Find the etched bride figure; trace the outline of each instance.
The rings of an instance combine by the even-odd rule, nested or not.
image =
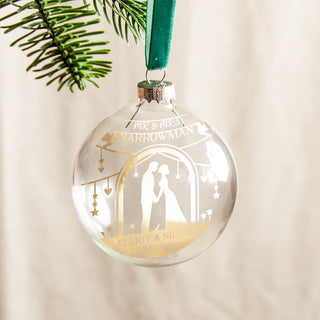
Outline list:
[[[159,182],[160,189],[156,202],[158,202],[163,194],[164,194],[165,198],[165,206],[166,218],[166,222],[170,221],[175,222],[187,222],[187,221],[184,215],[181,210],[176,197],[173,191],[169,189],[167,176],[170,172],[169,171],[168,165],[164,164],[162,165],[161,165],[158,171],[161,175],[161,178]]]

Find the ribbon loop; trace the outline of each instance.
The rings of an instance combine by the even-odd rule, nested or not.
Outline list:
[[[165,69],[168,63],[171,44],[173,22],[176,0],[147,0],[147,11],[146,34],[145,56],[146,60],[146,66],[148,70],[154,70]]]

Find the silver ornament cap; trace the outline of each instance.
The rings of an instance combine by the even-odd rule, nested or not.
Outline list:
[[[157,103],[163,102],[172,104],[174,102],[175,98],[175,89],[174,84],[168,81],[148,80],[138,83],[138,98],[141,100],[139,101],[146,100],[150,103],[152,100],[159,102]]]

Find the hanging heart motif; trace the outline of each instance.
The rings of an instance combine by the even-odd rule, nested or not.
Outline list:
[[[201,180],[204,184],[206,182],[208,177],[206,176],[201,176]]]
[[[105,188],[104,190],[107,195],[109,196],[112,191],[112,188]]]

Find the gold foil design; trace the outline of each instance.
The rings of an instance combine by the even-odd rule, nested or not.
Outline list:
[[[94,183],[94,194],[92,195],[93,199],[93,204],[92,204],[94,209],[95,210],[91,211],[92,215],[94,216],[98,215],[98,210],[96,210],[97,205],[97,201],[96,201],[98,196],[96,190],[96,183]]]
[[[116,237],[111,237],[105,236],[100,240],[113,250],[128,256],[140,258],[155,258],[165,256],[171,254],[184,248],[200,237],[208,228],[211,223],[207,222],[199,224],[193,223],[194,224],[179,223],[169,223],[165,230],[158,230],[140,234],[136,234],[124,235]]]
[[[96,146],[105,150],[122,154],[131,154],[126,152],[122,152],[110,149],[109,146],[116,142],[121,143],[152,143],[154,144],[159,143],[163,143],[172,140],[178,139],[192,135],[198,127],[198,123],[194,123],[183,127],[180,127],[164,131],[139,132],[129,132],[113,131],[110,142],[102,146],[98,145]]]
[[[104,160],[102,156],[102,147],[100,150],[100,157],[99,161],[100,163],[100,167],[98,169],[100,173],[102,173],[104,169],[103,164]]]
[[[116,212],[118,213],[115,220],[118,221],[119,229],[116,234],[119,235],[123,234],[124,210],[124,199],[123,194],[125,181],[127,176],[132,168],[133,168],[137,165],[149,160],[151,156],[159,154],[168,154],[170,158],[170,156],[174,156],[178,159],[182,161],[185,165],[188,171],[190,179],[190,209],[191,213],[190,222],[198,222],[199,220],[198,183],[198,173],[193,161],[188,154],[179,148],[171,145],[153,145],[155,146],[148,147],[140,151],[140,152],[129,158],[121,170],[117,180],[117,184],[118,188],[116,194]]]
[[[99,165],[98,170],[101,174],[105,169],[103,165],[104,161],[103,152],[110,152],[118,154],[122,157],[127,156],[119,171],[110,175],[82,184],[82,186],[93,185],[92,217],[98,216],[99,211],[97,183],[101,192],[99,196],[108,198],[109,204],[114,200],[114,210],[110,217],[111,223],[101,233],[100,240],[114,251],[128,256],[140,258],[156,258],[171,254],[184,248],[200,237],[211,225],[214,211],[211,207],[200,213],[199,204],[199,183],[208,183],[208,175],[212,164],[195,163],[185,149],[208,140],[209,136],[201,131],[203,129],[201,123],[193,123],[183,127],[178,127],[177,118],[166,119],[165,123],[158,120],[153,123],[149,121],[134,121],[134,129],[149,131],[148,132],[124,132],[116,131],[104,135],[101,140],[104,144],[95,146],[99,149]],[[175,146],[166,142],[197,134],[199,139],[192,141],[189,145]],[[124,143],[130,145],[130,151],[137,143],[146,143],[150,146],[134,152],[126,152],[115,149]],[[215,200],[219,198],[218,187],[218,178],[212,173],[214,177]],[[156,130],[160,128],[173,128],[165,131],[153,131],[149,132],[150,128]],[[181,186],[186,194],[182,199],[179,194]],[[135,191],[136,197],[132,198],[131,191]],[[215,152],[213,144],[209,152]]]
[[[110,186],[109,182],[110,178],[107,178],[107,188],[104,189],[105,193],[109,196],[112,191],[112,187],[111,189]]]

